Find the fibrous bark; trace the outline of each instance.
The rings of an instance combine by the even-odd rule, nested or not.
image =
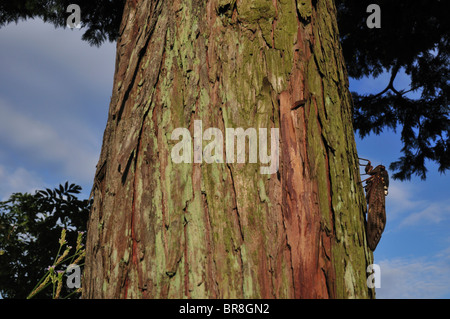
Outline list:
[[[94,202],[89,223],[83,297],[88,298],[313,298],[371,297],[373,293],[366,287],[366,267],[373,257],[367,247],[364,228],[365,201],[361,186],[351,119],[351,98],[337,30],[334,2],[330,0],[215,0],[203,1],[181,0],[168,1],[144,0],[126,2],[118,43],[115,78],[108,120],[94,186]],[[203,129],[213,127],[225,132],[225,128],[278,128],[280,133],[280,171],[269,175],[259,174],[260,163],[172,163],[171,150],[177,142],[170,138],[175,128],[188,128],[193,136],[194,120],[202,120]]]

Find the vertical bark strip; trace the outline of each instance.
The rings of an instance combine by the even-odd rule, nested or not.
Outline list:
[[[366,285],[366,266],[373,260],[366,243],[363,212],[365,204],[361,186],[351,119],[351,102],[335,17],[336,11],[332,0],[178,0],[170,1],[145,0],[126,2],[118,43],[113,93],[94,190],[94,201],[89,224],[83,298],[328,298],[373,297]],[[194,120],[202,120],[203,131],[211,127],[219,128],[225,140],[225,128],[268,128],[280,128],[280,169],[271,175],[260,175],[260,163],[243,163],[226,163],[226,155],[218,163],[173,163],[170,154],[177,141],[170,140],[175,128],[187,128],[194,137]]]

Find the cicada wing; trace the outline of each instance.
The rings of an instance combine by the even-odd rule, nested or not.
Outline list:
[[[383,180],[380,175],[376,175],[371,182],[370,186],[367,190],[367,198],[369,206],[368,212],[367,223],[367,238],[370,249],[374,251],[378,244],[380,240],[386,224],[385,199],[385,192]]]

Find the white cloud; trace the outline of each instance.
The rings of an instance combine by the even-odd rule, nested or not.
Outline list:
[[[85,30],[60,28],[56,29],[50,24],[39,19],[20,21],[17,25],[13,23],[0,29],[0,41],[2,45],[2,52],[10,61],[4,66],[9,67],[11,73],[23,75],[25,80],[30,76],[30,82],[39,85],[45,84],[49,88],[52,82],[44,81],[39,77],[49,80],[45,74],[50,71],[45,69],[51,65],[54,70],[59,70],[61,78],[60,88],[69,83],[75,78],[79,79],[80,83],[84,83],[84,88],[98,89],[111,91],[114,71],[115,43],[106,42],[99,48],[90,46],[86,41],[82,41],[81,37]],[[39,72],[29,72],[30,65],[41,71]],[[37,60],[42,65],[36,65]]]
[[[400,182],[396,180],[391,179],[389,187],[389,193],[386,199],[387,210],[389,211],[389,216],[394,219],[400,218],[404,218],[404,214],[420,207],[426,207],[427,201],[416,195],[421,192],[418,187],[411,183]]]
[[[391,180],[389,188],[389,193],[386,199],[386,209],[389,214],[389,220],[397,221],[399,228],[428,224],[439,223],[446,219],[450,216],[450,201],[447,199],[443,199],[439,201],[432,201],[426,198],[423,194],[422,186],[416,184],[396,181],[397,180]]]
[[[31,20],[16,24],[10,24],[0,29],[0,42],[2,46],[0,53],[0,99],[6,100],[22,113],[49,125],[56,130],[72,130],[72,134],[91,134],[91,139],[100,145],[108,111],[114,74],[115,44],[105,43],[99,48],[89,46],[86,42],[81,40],[82,33],[78,30],[62,29],[56,29],[50,24],[46,24],[39,20]]]
[[[99,150],[93,145],[89,134],[83,134],[83,127],[78,127],[79,135],[73,133],[69,130],[57,130],[49,125],[26,115],[16,111],[4,101],[0,100],[0,143],[7,145],[12,149],[15,157],[24,157],[30,162],[46,166],[51,170],[56,170],[75,178],[83,182],[91,181],[98,158]],[[73,124],[67,122],[67,126],[72,126]]]
[[[76,183],[91,185],[102,141],[102,133],[105,125],[114,72],[115,44],[106,43],[99,48],[91,47],[80,38],[84,30],[57,29],[37,19],[8,24],[0,29],[0,40],[2,47],[0,54],[0,84],[0,161],[12,171],[6,174],[12,174],[24,166],[29,171],[38,172],[42,180],[63,181],[70,180]],[[6,184],[0,181],[1,187]]]
[[[450,266],[448,262],[448,258],[428,258],[423,257],[419,258],[398,258],[390,260],[384,260],[379,262],[381,273],[381,288],[376,289],[377,298],[382,299],[401,299],[440,298],[448,298],[450,295]]]
[[[446,201],[439,202],[431,203],[424,208],[414,212],[402,220],[399,227],[404,227],[414,225],[436,223],[436,224],[441,222],[449,218],[447,217],[450,216],[450,202]]]
[[[41,189],[46,187],[44,183],[40,177],[36,173],[29,171],[24,168],[20,167],[10,171],[4,166],[0,165],[0,201],[4,201],[8,199],[10,195],[16,192],[27,193],[33,194],[36,190]]]

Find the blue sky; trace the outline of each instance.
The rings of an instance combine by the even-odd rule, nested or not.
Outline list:
[[[88,197],[92,183],[106,122],[112,88],[115,59],[115,44],[106,43],[99,48],[91,47],[81,39],[82,31],[56,28],[37,19],[0,28],[0,200],[6,200],[12,192],[29,192],[46,187],[52,188],[68,180],[83,187],[82,197]],[[429,163],[427,181],[414,177],[408,182],[391,181],[387,203],[387,226],[375,253],[375,262],[381,266],[381,288],[377,289],[377,298],[450,298],[450,214],[449,177],[438,173],[436,165]],[[390,130],[378,136],[370,136],[362,141],[357,138],[359,156],[370,159],[374,165],[389,164],[400,156],[401,142],[399,136]],[[350,80],[351,90],[363,93],[378,92],[385,88],[389,78],[385,75],[376,79]],[[395,83],[398,89],[407,88],[409,83],[406,75],[400,74]]]

